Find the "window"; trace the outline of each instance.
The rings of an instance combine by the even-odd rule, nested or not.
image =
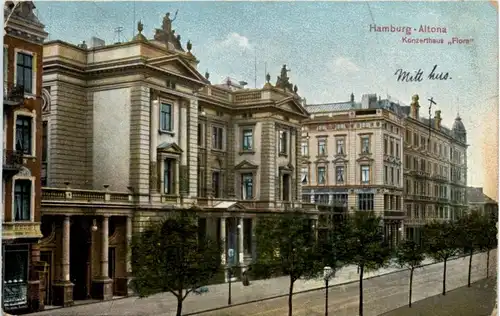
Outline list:
[[[397,185],[400,185],[400,169],[396,169],[396,181]]]
[[[388,182],[388,167],[386,166],[384,166],[384,183],[387,184]]]
[[[395,145],[396,151],[396,157],[399,158],[400,157],[399,150],[399,144],[397,141]]]
[[[388,141],[385,137],[384,142],[384,154],[387,155],[388,153]]]
[[[253,148],[253,130],[251,129],[244,129],[242,135],[243,139],[242,140],[242,149],[246,151],[254,149]]]
[[[370,166],[364,165],[362,166],[361,167],[361,183],[364,184],[369,184],[370,180]]]
[[[21,151],[27,155],[32,155],[32,117],[18,115],[16,121],[16,150]]]
[[[301,171],[301,183],[304,184],[308,184],[308,168],[302,168]]]
[[[24,93],[33,93],[33,56],[28,54],[22,53],[17,53],[16,86],[24,86]]]
[[[325,156],[327,155],[326,144],[326,139],[319,139],[318,142],[318,155],[322,156],[325,155]]]
[[[308,141],[302,141],[301,146],[301,150],[302,156],[309,156],[308,145]]]
[[[174,187],[174,176],[175,160],[173,159],[168,158],[164,160],[164,176],[163,180],[164,186],[164,193],[167,194],[175,194]]]
[[[390,169],[391,185],[393,185],[395,183],[394,178],[394,167],[391,167]]]
[[[4,86],[7,82],[8,78],[8,49],[9,48],[5,47],[3,49],[3,70]],[[5,95],[5,90],[4,93]]]
[[[7,309],[7,307],[14,309],[15,308],[23,308],[28,306],[28,295],[27,297],[28,289],[29,267],[29,248],[25,245],[13,245],[11,246],[5,246],[5,254],[3,258],[4,265],[3,270],[4,272],[3,276],[4,282],[2,299],[3,307]]]
[[[42,156],[41,185],[46,187],[47,183],[47,173],[48,151],[48,123],[47,121],[43,121],[42,130]]]
[[[390,155],[393,156],[394,156],[394,143],[392,139],[390,142]]]
[[[197,142],[198,146],[203,146],[204,144],[204,125],[200,123],[198,125],[197,138]]]
[[[285,131],[279,131],[279,154],[287,154],[287,132]]]
[[[249,173],[247,174],[242,174],[242,199],[245,200],[252,200],[253,198],[253,174]]]
[[[417,148],[419,145],[419,138],[417,134],[418,133],[414,133],[413,140],[414,140],[414,144]]]
[[[374,209],[374,194],[366,193],[360,193],[362,194],[358,194],[358,209],[362,211],[370,211]]]
[[[215,149],[219,150],[223,150],[223,128],[221,127],[213,126],[212,131],[212,148]]]
[[[361,152],[364,154],[369,154],[370,152],[370,140],[369,136],[365,136],[361,137]]]
[[[344,182],[344,176],[345,178],[344,170],[345,172],[344,166],[337,166],[336,169],[336,180],[337,184],[343,184]]]
[[[14,205],[14,210],[15,214],[14,215],[15,221],[29,221],[31,217],[31,188],[32,184],[30,180],[15,180]]]
[[[160,114],[160,129],[163,131],[172,131],[172,106],[169,104],[162,103],[161,105]]]
[[[213,194],[214,198],[218,198],[221,197],[221,174],[219,171],[215,171],[213,172],[212,173],[212,186]]]
[[[405,140],[407,143],[411,143],[411,131],[407,130],[406,129],[405,136]]]
[[[344,155],[345,153],[344,143],[344,139],[342,138],[338,139],[337,139],[336,143],[337,149],[337,154],[340,155]]]
[[[318,184],[325,184],[326,182],[326,168],[324,167],[318,167],[317,171],[318,175]]]

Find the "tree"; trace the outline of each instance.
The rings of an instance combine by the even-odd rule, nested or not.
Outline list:
[[[275,275],[280,274],[288,275],[290,280],[288,298],[288,315],[292,316],[292,299],[294,282],[302,277],[317,277],[322,268],[319,263],[319,255],[317,251],[315,235],[310,221],[305,214],[298,211],[294,211],[267,217],[259,217],[258,223],[255,230],[257,249],[257,258],[255,263],[250,267],[253,274],[259,277],[269,278]]]
[[[451,221],[447,221],[445,222],[432,222],[425,225],[422,234],[425,252],[436,261],[443,261],[444,266],[443,273],[442,294],[446,295],[446,275],[447,261],[458,253],[459,249],[458,250],[459,245],[457,241],[457,227],[455,223]]]
[[[221,247],[214,241],[208,238],[198,240],[197,216],[193,213],[185,210],[148,227],[143,233],[134,236],[131,247],[132,255],[133,286],[141,298],[160,292],[171,292],[177,299],[177,316],[181,315],[183,301],[190,292],[204,285],[221,269]]]
[[[409,291],[409,306],[411,309],[412,303],[412,293],[413,277],[415,268],[419,267],[425,258],[424,250],[420,243],[417,243],[413,240],[407,239],[409,240],[405,240],[399,244],[396,250],[396,258],[398,263],[401,267],[405,267],[410,270]]]
[[[480,251],[487,251],[487,259],[486,276],[489,277],[489,269],[490,251],[496,248],[498,240],[497,239],[497,223],[495,219],[493,219],[487,215],[483,215],[480,219],[480,223],[479,226],[481,227],[479,235],[477,236],[478,242],[477,246]]]
[[[460,217],[457,222],[457,230],[458,236],[457,240],[461,248],[463,248],[464,253],[469,254],[468,279],[468,287],[472,286],[471,285],[471,277],[472,259],[474,250],[476,250],[479,244],[479,237],[481,233],[482,225],[481,226],[482,216],[476,211],[472,211],[464,216]]]
[[[373,271],[377,270],[387,264],[391,256],[391,251],[384,239],[381,223],[383,220],[372,212],[356,211],[353,215],[349,215],[342,230],[342,240],[344,241],[342,249],[342,256],[348,263],[356,264],[359,268],[359,316],[363,316],[363,278],[364,272]]]

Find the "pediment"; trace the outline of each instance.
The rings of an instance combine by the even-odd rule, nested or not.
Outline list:
[[[256,165],[246,160],[244,160],[238,164],[234,167],[235,170],[248,169],[257,169],[258,167],[258,165]]]
[[[296,98],[292,97],[290,97],[277,102],[276,101],[276,106],[281,109],[285,110],[289,112],[292,112],[305,117],[309,117],[309,115],[302,105],[298,102]]]
[[[369,156],[364,156],[366,155],[362,156],[355,161],[360,162],[371,162],[375,159],[373,159]]]
[[[324,164],[328,164],[329,162],[329,160],[324,158],[319,158],[315,161],[313,161],[317,164],[324,163]]]
[[[294,170],[294,166],[290,163],[288,163],[288,164],[284,166],[280,166],[279,168],[280,172],[281,170],[284,171],[292,171]]]
[[[343,157],[338,157],[332,161],[332,163],[337,164],[343,164],[348,163],[348,160]]]
[[[222,201],[212,207],[215,209],[218,209],[231,211],[244,210],[245,208],[245,207],[238,203],[234,201]]]
[[[205,84],[209,84],[208,80],[194,67],[180,58],[180,57],[175,55],[173,56],[169,56],[158,58],[148,61],[148,65],[156,67],[167,71],[171,73],[179,75],[185,78]]]
[[[175,154],[179,155],[182,154],[183,150],[174,142],[162,142],[157,148],[157,150],[158,152]]]

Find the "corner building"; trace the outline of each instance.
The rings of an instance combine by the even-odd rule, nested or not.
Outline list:
[[[307,105],[306,109],[311,114],[309,119],[303,122],[301,152],[302,157],[301,178],[303,200],[317,205],[343,207],[345,212],[372,211],[383,218],[384,234],[392,246],[400,240],[403,229],[404,214],[402,210],[403,178],[402,166],[403,134],[403,117],[390,110],[387,105],[388,100],[377,100],[377,95],[362,95],[362,102],[356,102],[352,94],[349,101],[336,103]]]
[[[142,23],[138,24],[138,33],[132,41],[109,45],[96,38],[77,46],[61,41],[48,42],[44,46],[44,60],[43,93],[49,98],[42,117],[48,133],[45,145],[47,178],[42,197],[44,237],[40,243],[51,272],[46,278],[47,286],[52,289],[48,298],[53,305],[71,305],[74,301],[92,298],[108,300],[114,295],[129,295],[128,284],[131,274],[129,243],[132,234],[142,231],[150,222],[158,220],[173,210],[186,209],[198,212],[200,236],[210,236],[220,241],[224,249],[223,262],[245,267],[255,256],[254,228],[259,215],[300,208],[314,219],[315,205],[300,202],[301,190],[299,178],[300,124],[308,115],[284,70],[274,86],[268,76],[266,85],[259,89],[247,89],[230,78],[221,84],[210,84],[208,73],[201,75],[197,69],[198,61],[191,52],[192,45],[189,41],[184,49],[179,36],[174,36],[169,18],[165,16],[162,28],[157,30],[153,40],[141,35]],[[228,280],[223,275],[220,281]]]
[[[44,31],[44,26],[35,15],[33,2],[29,1],[14,3],[8,0],[4,5],[4,19],[7,20],[4,33],[3,62],[3,96],[3,187],[2,258],[2,308],[5,312],[14,313],[34,312],[43,309],[44,302],[41,293],[44,284],[39,280],[45,268],[40,259],[38,241],[42,236],[40,227],[42,136],[41,116],[42,102],[42,44],[48,34]]]

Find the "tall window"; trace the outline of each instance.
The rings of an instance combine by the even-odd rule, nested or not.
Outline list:
[[[5,255],[3,259],[4,265],[3,283],[4,281],[2,301],[4,306],[15,307],[20,307],[27,306],[28,302],[27,297],[29,270],[29,248],[25,245],[14,245],[10,246],[5,246]]]
[[[242,135],[242,149],[246,151],[254,149],[253,148],[253,130],[251,129],[244,129]]]
[[[390,145],[390,155],[393,156],[394,156],[394,142],[391,138]]]
[[[358,209],[361,211],[372,211],[374,208],[374,194],[366,193],[360,193],[362,194],[358,194]]]
[[[318,175],[318,184],[325,184],[326,182],[326,168],[324,167],[318,167],[317,171]]]
[[[27,155],[32,155],[32,118],[27,116],[23,116],[19,115],[16,120],[16,150],[21,151]]]
[[[14,205],[15,219],[17,221],[29,221],[31,218],[31,186],[32,184],[30,180],[16,180],[15,183]]]
[[[398,157],[400,157],[399,150],[399,144],[397,141],[395,145],[396,151],[396,157],[400,158]]]
[[[221,197],[221,175],[220,171],[213,171],[212,174],[212,183],[213,195],[216,199],[217,198]]]
[[[337,166],[336,169],[336,183],[339,184],[343,184],[344,182],[345,174],[345,170],[344,166]]]
[[[391,167],[390,172],[391,181],[391,185],[395,184],[394,177],[394,167]]]
[[[198,147],[199,146],[203,146],[204,144],[204,125],[200,123],[198,123],[197,140]]]
[[[361,139],[361,150],[363,154],[366,154],[370,153],[370,140],[369,136],[363,136]]]
[[[301,150],[302,156],[309,156],[308,143],[308,141],[302,141],[301,146]]]
[[[287,132],[282,130],[280,131],[279,132],[279,153],[282,154],[287,154]]]
[[[223,128],[221,127],[213,126],[212,131],[212,148],[215,149],[219,150],[223,150]]]
[[[160,114],[160,129],[163,131],[172,131],[173,127],[172,114],[172,106],[169,104],[162,103],[161,105]]]
[[[384,142],[384,154],[387,155],[388,153],[388,141],[385,137]]]
[[[345,154],[345,150],[344,146],[345,146],[343,137],[336,140],[337,154],[339,155],[343,155]]]
[[[397,185],[400,185],[400,169],[398,169],[400,168],[396,169],[396,181]]]
[[[308,184],[308,168],[306,167],[307,168],[302,168],[301,171],[301,183],[304,184]]]
[[[249,173],[247,174],[242,174],[242,199],[245,200],[252,200],[253,198],[253,174]]]
[[[47,183],[47,175],[48,153],[48,123],[47,121],[43,121],[42,130],[42,166],[41,185],[46,187]]]
[[[318,155],[323,156],[323,155],[327,155],[326,144],[326,139],[319,139],[318,142]]]
[[[16,86],[24,86],[24,93],[33,93],[33,56],[23,53],[17,53]]]
[[[384,183],[387,184],[388,182],[388,167],[386,166],[384,166]]]
[[[173,159],[168,158],[164,160],[164,190],[165,195],[166,194],[175,194],[174,181],[174,176],[175,160]]]
[[[369,184],[370,180],[370,166],[364,165],[362,166],[361,167],[361,183],[364,184]]]

